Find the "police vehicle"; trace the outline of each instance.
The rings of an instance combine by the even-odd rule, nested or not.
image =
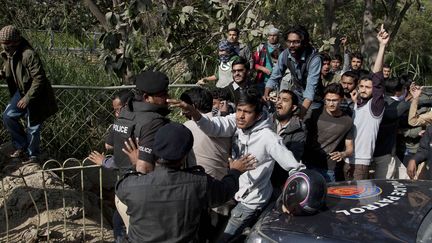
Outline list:
[[[282,207],[285,202],[280,198],[264,211],[248,236],[247,242],[259,243],[264,242],[293,242],[297,243],[306,242],[432,242],[432,181],[388,180],[362,180],[360,181],[352,181],[331,183],[327,184],[327,195],[325,201],[325,206],[312,215],[294,215],[283,212]]]

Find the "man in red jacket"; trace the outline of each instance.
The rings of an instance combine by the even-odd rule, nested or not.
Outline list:
[[[268,80],[271,74],[273,66],[273,62],[270,54],[276,50],[280,53],[282,50],[281,46],[279,42],[279,37],[280,31],[276,28],[271,28],[268,33],[267,38],[267,43],[262,43],[258,46],[256,51],[255,51],[253,56],[254,62],[254,68],[257,72],[256,80],[255,81],[258,86],[258,88],[263,94],[266,81]]]

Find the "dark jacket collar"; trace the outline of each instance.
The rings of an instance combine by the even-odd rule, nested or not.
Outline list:
[[[167,105],[158,105],[145,102],[136,102],[136,101],[132,103],[133,109],[134,111],[141,112],[153,112],[158,113],[163,116],[165,116],[169,114],[170,112]]]
[[[299,130],[303,130],[303,125],[299,118],[297,116],[293,116],[290,120],[289,124],[283,129],[280,135],[289,134],[293,133]],[[278,121],[276,120],[277,122],[275,122],[275,127],[277,126]],[[276,132],[276,129],[275,130]]]

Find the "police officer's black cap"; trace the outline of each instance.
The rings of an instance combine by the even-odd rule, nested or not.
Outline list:
[[[177,161],[183,159],[189,152],[192,148],[194,139],[192,134],[190,130],[183,125],[178,123],[172,122],[165,125],[158,130],[155,135],[153,149],[154,154],[160,158],[170,161]]]
[[[136,88],[148,94],[155,94],[168,90],[169,80],[167,76],[161,72],[157,71],[145,71],[135,76],[135,80]]]

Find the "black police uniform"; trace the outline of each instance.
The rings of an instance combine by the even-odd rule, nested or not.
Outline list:
[[[123,172],[133,168],[130,160],[126,154],[121,150],[125,147],[124,142],[131,138],[135,141],[135,137],[139,137],[139,159],[152,163],[155,163],[156,158],[152,151],[154,136],[157,130],[162,126],[169,122],[169,119],[165,117],[169,112],[167,105],[159,105],[143,102],[132,102],[132,108],[126,106],[121,109],[119,116],[112,127],[113,135],[114,159],[116,166]]]
[[[118,182],[116,188],[116,194],[121,201],[127,205],[127,214],[130,215],[128,234],[129,241],[134,242],[197,242],[197,235],[201,214],[205,210],[209,207],[219,206],[233,197],[238,188],[238,179],[241,174],[238,170],[230,170],[226,176],[220,181],[216,180],[210,176],[204,173],[204,169],[199,166],[184,170],[169,168],[162,166],[156,166],[154,171],[147,174],[133,173],[126,174],[125,177]]]

